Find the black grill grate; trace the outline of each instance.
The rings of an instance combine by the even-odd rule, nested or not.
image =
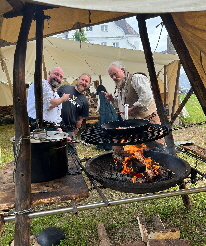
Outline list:
[[[146,131],[138,132],[134,132],[134,134],[130,135],[122,135],[112,136],[106,133],[102,128],[98,127],[89,128],[89,129],[83,131],[81,135],[81,139],[86,143],[97,145],[118,145],[120,146],[132,144],[139,144],[153,141],[162,138],[167,135],[168,135],[170,131],[167,126],[160,125],[156,124],[150,124],[150,125]]]

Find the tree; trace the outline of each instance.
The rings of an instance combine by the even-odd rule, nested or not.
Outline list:
[[[73,39],[77,41],[86,42],[88,41],[85,35],[87,35],[83,32],[86,30],[82,29],[78,29],[80,30],[76,30],[73,36]]]

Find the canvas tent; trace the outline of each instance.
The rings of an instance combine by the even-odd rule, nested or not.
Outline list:
[[[83,72],[89,73],[92,77],[92,81],[98,79],[100,74],[102,77],[107,86],[110,85],[108,89],[111,87],[110,91],[113,92],[113,87],[110,86],[114,84],[108,77],[108,73],[107,68],[110,63],[116,60],[122,60],[129,72],[143,72],[148,74],[148,71],[145,59],[144,52],[142,51],[112,47],[93,44],[89,43],[74,41],[52,37],[46,37],[43,42],[43,58],[47,72],[55,66],[60,66],[64,71],[64,77],[67,82],[71,83]],[[34,81],[35,60],[36,50],[35,52],[36,41],[31,41],[27,43],[26,65],[25,82],[29,84]],[[174,61],[178,61],[179,57],[176,55],[153,52],[156,72],[158,75],[164,69],[164,65],[168,65]],[[12,45],[1,48],[2,57],[7,67],[11,81],[13,81],[13,73],[12,71],[16,46]],[[0,81],[7,83],[8,79],[7,74],[0,67]],[[107,80],[104,80],[105,76]]]
[[[13,100],[11,90],[8,84],[7,84],[0,82],[0,106],[6,106],[13,105]]]
[[[175,32],[172,41],[176,49],[182,52],[180,59],[183,63],[186,73],[192,73],[188,77],[194,85],[194,90],[204,111],[206,107],[206,103],[204,97],[204,93],[206,85],[204,60],[206,51],[206,40],[204,28],[206,23],[206,5],[204,1],[185,0],[177,3],[173,1],[161,0],[154,1],[150,0],[143,1],[137,0],[120,1],[116,0],[111,1],[109,0],[102,2],[83,0],[72,1],[62,0],[57,2],[53,0],[46,0],[34,1],[30,0],[18,1],[12,1],[0,0],[1,5],[0,32],[0,47],[9,43],[15,43],[17,40],[22,19],[22,10],[26,2],[37,4],[38,9],[44,9],[45,16],[43,35],[46,36],[64,31],[92,25],[139,14],[145,14],[145,19],[159,15],[165,19],[163,21],[165,25],[171,25],[171,21],[166,19],[169,15],[173,22],[172,26],[176,25],[176,30],[172,28]],[[182,47],[178,44],[178,40],[188,48],[190,58],[194,64],[193,68],[188,64],[188,60]],[[35,39],[35,20],[32,20],[28,38]],[[197,79],[193,74],[194,66],[198,73]],[[178,31],[180,35],[175,35]]]
[[[104,85],[110,93],[114,93],[114,83],[108,75],[107,69],[109,64],[113,61],[120,60],[124,63],[129,72],[143,72],[148,74],[148,71],[143,51],[132,50],[96,45],[88,43],[83,43],[52,37],[48,37],[44,39],[43,48],[44,65],[47,71],[56,66],[59,66],[65,71],[64,78],[70,85],[78,76],[84,72],[91,74],[93,81],[98,80],[100,74]],[[165,74],[164,66],[167,66],[167,91],[171,92],[169,96],[170,108],[172,107],[175,83],[177,72],[177,64],[179,60],[177,55],[158,53],[153,53],[156,72],[159,76],[159,85],[162,94],[164,91],[164,72]],[[7,70],[0,69],[0,81],[8,84],[8,75],[11,81],[13,81],[13,68],[14,56],[16,45],[12,45],[1,48],[1,57],[7,69]],[[25,77],[25,82],[29,84],[34,81],[35,61],[35,56],[36,52],[35,49],[36,41],[30,41],[27,46],[26,70]],[[91,92],[95,92],[95,89],[91,85]],[[4,72],[8,70],[8,73]],[[12,97],[10,91],[10,97]]]
[[[204,64],[204,59],[206,51],[206,38],[204,29],[206,22],[206,3],[203,1],[185,0],[181,1],[155,0],[127,0],[107,0],[99,2],[95,0],[61,0],[57,1],[51,0],[26,0],[22,1],[14,0],[0,0],[1,8],[1,19],[0,32],[1,46],[17,42],[17,46],[15,54],[13,86],[14,90],[13,98],[14,102],[15,130],[15,140],[16,144],[21,141],[21,150],[19,153],[17,166],[15,176],[17,177],[15,187],[16,194],[15,199],[15,209],[18,211],[24,211],[30,209],[31,195],[30,197],[31,185],[29,182],[30,178],[30,166],[31,160],[30,149],[29,131],[26,108],[24,84],[25,82],[24,63],[26,51],[26,43],[28,38],[37,40],[37,56],[35,70],[35,76],[38,85],[40,78],[40,68],[42,64],[41,56],[42,36],[50,35],[56,33],[105,22],[130,16],[137,16],[140,36],[142,40],[153,91],[156,100],[158,112],[163,124],[167,123],[162,105],[155,71],[150,47],[147,34],[146,24],[145,20],[154,16],[160,15],[176,50],[194,91],[197,96],[204,111],[206,114],[206,82]],[[15,218],[15,228],[17,232],[24,232],[15,234],[15,245],[29,245],[29,220],[27,214],[18,214]],[[169,134],[169,146],[175,146]],[[35,95],[41,94],[38,86],[38,93]],[[22,24],[20,29],[21,20]]]

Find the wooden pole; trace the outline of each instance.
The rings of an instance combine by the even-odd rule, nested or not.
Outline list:
[[[179,91],[179,79],[180,73],[181,63],[182,62],[178,61],[178,66],[176,78],[175,90],[174,95],[172,110],[171,117],[172,120],[172,115],[173,117],[175,111],[175,107],[177,103],[177,99]]]
[[[36,59],[35,64],[34,83],[35,100],[36,114],[36,120],[37,118],[39,124],[39,128],[43,128],[43,99],[42,80],[42,63],[43,57],[42,59],[43,45],[43,39],[44,19],[44,13],[42,9],[41,8],[36,10],[36,15],[35,13],[36,19]]]
[[[168,66],[164,65],[164,107],[166,107],[167,101],[167,67]]]
[[[170,127],[169,121],[168,121],[162,101],[160,91],[156,74],[154,64],[153,57],[147,32],[146,23],[146,19],[144,14],[140,15],[137,15],[140,37],[141,37],[142,43],[144,50],[145,57],[150,77],[152,90],[153,90],[154,97],[156,104],[157,108],[157,112],[163,125],[167,125]],[[165,136],[165,141],[167,145],[168,150],[171,154],[175,154],[174,147],[174,142],[173,137],[171,131],[168,136]]]
[[[177,27],[171,14],[167,13],[169,14],[162,14],[160,15],[167,30],[171,40],[183,66],[189,80],[198,99],[203,110],[206,116],[206,89],[192,59],[188,50],[180,33]]]
[[[180,113],[187,102],[192,94],[193,94],[193,89],[192,86],[186,96],[182,102],[179,106],[179,107],[176,112],[173,116],[170,123],[172,126],[174,122]]]
[[[21,213],[20,211],[29,210],[31,203],[31,146],[29,137],[30,135],[26,102],[25,70],[25,65],[27,44],[28,36],[31,24],[34,14],[34,5],[29,4],[25,4],[23,11],[23,17],[14,57],[13,82],[13,107],[15,127],[15,153],[16,159],[15,163],[16,167],[15,178],[15,209],[17,213],[15,219],[15,231],[14,246],[29,246],[30,244],[29,240],[30,236],[30,221],[26,212]]]

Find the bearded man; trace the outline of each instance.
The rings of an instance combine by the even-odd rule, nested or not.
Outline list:
[[[70,137],[74,139],[80,128],[84,119],[89,116],[89,104],[87,99],[85,95],[86,90],[88,90],[90,86],[91,78],[90,74],[84,73],[83,73],[77,80],[76,86],[64,85],[61,86],[57,91],[60,97],[66,93],[66,94],[70,94],[70,96],[69,100],[63,103],[62,106],[61,116],[62,118],[62,124],[61,126],[62,130],[68,133]]]
[[[43,100],[43,114],[44,126],[47,130],[50,129],[54,130],[56,129],[60,130],[59,127],[62,120],[60,114],[61,116],[61,112],[62,104],[63,102],[68,101],[70,95],[69,94],[65,94],[60,98],[57,93],[57,89],[61,84],[63,77],[64,73],[63,70],[59,67],[55,67],[50,71],[49,70],[48,75],[47,80],[43,80],[42,82]],[[36,128],[37,124],[36,119],[35,96],[34,89],[34,83],[32,83],[29,88],[28,90],[27,105],[28,117],[29,115],[30,130],[32,131]]]
[[[108,73],[115,83],[116,87],[115,90],[114,95],[108,93],[102,92],[105,96],[107,100],[112,102],[115,109],[119,111],[123,119],[125,119],[125,109],[124,105],[128,103],[128,119],[142,119],[149,120],[153,124],[161,124],[160,119],[157,113],[156,103],[155,103],[150,85],[150,81],[146,75],[142,73],[137,73],[131,74],[127,72],[125,67],[121,61],[115,61],[110,64],[108,68]],[[152,146],[159,146],[156,148],[162,148],[157,144],[166,145],[163,138],[152,143],[148,143],[149,148],[155,148]]]
[[[127,72],[125,66],[119,61],[115,61],[110,64],[108,68],[108,73],[115,83],[116,87],[115,89],[114,96],[111,94],[102,92],[105,96],[107,101],[111,101],[116,109],[120,112],[123,119],[125,119],[125,110],[124,105],[128,103],[128,119],[143,119],[150,120],[151,123],[160,124],[160,120],[157,114],[156,104],[155,103],[150,85],[150,81],[146,75],[142,73],[137,73],[131,74]]]

